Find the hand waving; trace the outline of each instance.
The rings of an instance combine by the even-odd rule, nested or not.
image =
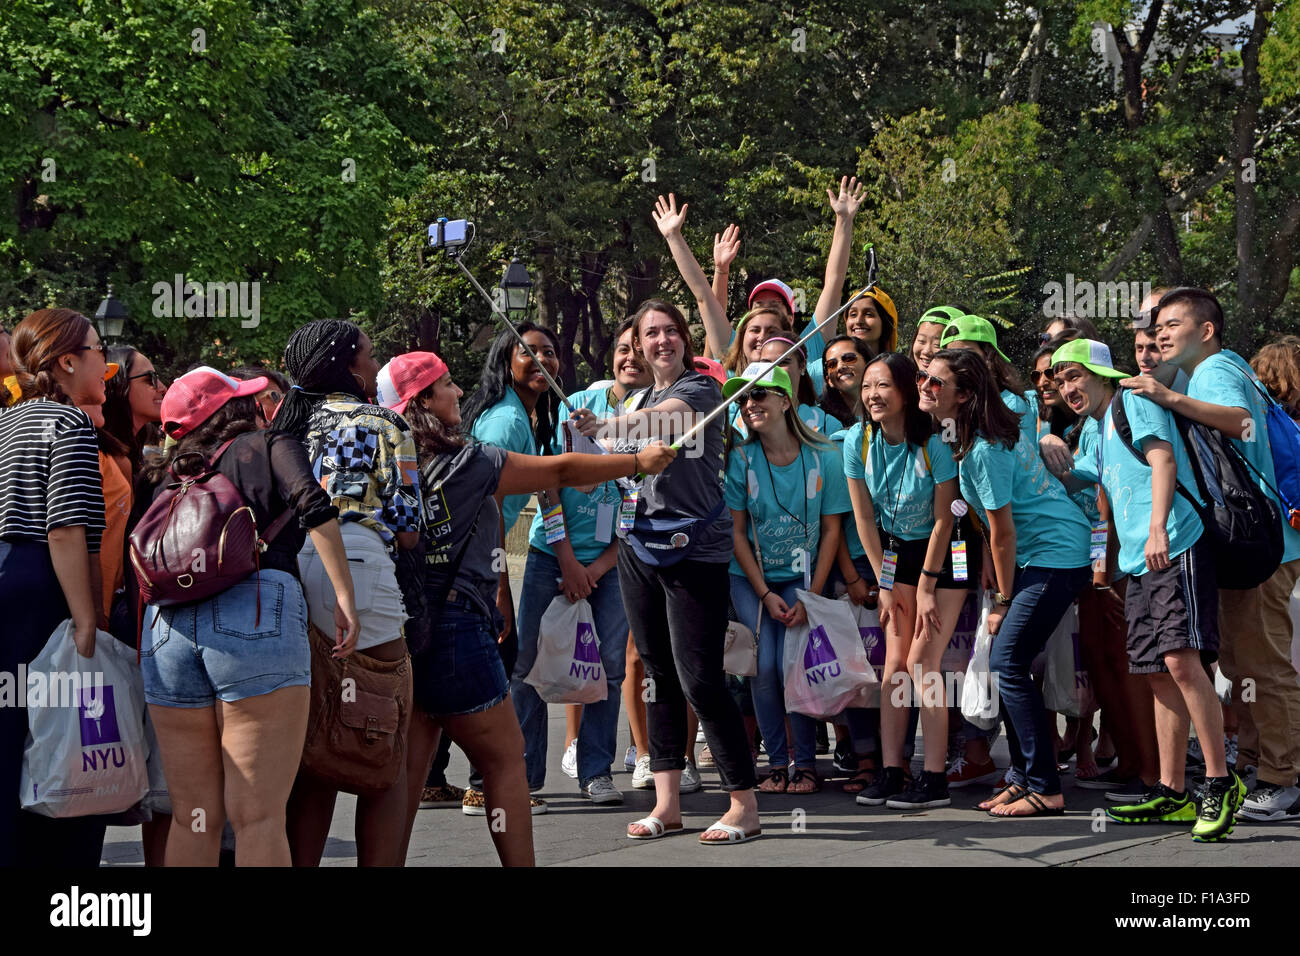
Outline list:
[[[737,257],[740,248],[739,229],[735,224],[729,224],[721,235],[715,234],[713,250],[713,261],[716,269],[727,269]]]
[[[856,215],[864,199],[865,191],[865,186],[854,177],[845,177],[841,179],[838,196],[830,189],[826,189],[830,205],[837,217],[851,218]]]
[[[667,239],[674,234],[680,234],[690,204],[683,204],[679,211],[674,193],[670,193],[667,200],[661,195],[658,197],[652,216],[662,236]]]

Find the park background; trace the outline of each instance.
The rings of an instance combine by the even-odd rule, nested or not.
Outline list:
[[[1248,355],[1276,332],[1300,331],[1295,257],[1300,230],[1300,15],[1294,2],[1048,0],[1031,6],[982,0],[938,2],[523,2],[519,0],[7,0],[0,11],[0,167],[12,212],[0,219],[0,321],[9,326],[34,308],[58,304],[91,313],[110,285],[130,314],[121,337],[173,373],[198,363],[278,362],[289,332],[311,318],[350,317],[372,334],[381,359],[415,347],[440,351],[467,390],[476,382],[493,328],[487,307],[446,259],[427,248],[426,225],[437,216],[474,220],[478,237],[465,262],[488,285],[517,253],[534,279],[534,317],[560,333],[565,387],[605,376],[612,328],[642,300],[661,291],[699,318],[649,215],[656,195],[672,191],[691,205],[685,236],[709,273],[713,234],[736,221],[743,244],[732,274],[730,315],[740,316],[748,286],[779,275],[815,304],[833,224],[824,189],[855,173],[867,183],[846,288],[864,280],[861,246],[873,242],[907,341],[923,308],[953,301],[997,319],[1012,358],[1027,360],[1041,326],[1048,282],[1195,284],[1215,289],[1228,311],[1227,343]],[[236,317],[158,315],[153,287],[178,275],[199,283],[260,283],[260,322],[250,329]],[[1117,345],[1128,316],[1107,315],[1104,300],[1094,314]]]

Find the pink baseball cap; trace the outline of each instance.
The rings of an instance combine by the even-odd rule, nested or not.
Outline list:
[[[778,279],[770,279],[759,283],[751,292],[748,299],[748,304],[752,307],[755,297],[764,291],[775,291],[785,302],[792,315],[794,311],[793,289],[785,283]]]
[[[708,376],[716,381],[720,384],[724,384],[727,380],[726,372],[723,366],[715,360],[697,356],[694,359],[695,367],[697,371]]]
[[[394,357],[380,371],[377,378],[378,404],[403,415],[410,400],[447,373],[449,367],[439,356],[431,352],[410,352]]]
[[[245,381],[237,380],[210,367],[202,366],[184,374],[175,380],[167,390],[161,405],[161,417],[164,430],[169,436],[179,439],[199,426],[233,398],[255,395],[267,387],[268,378],[261,376]]]

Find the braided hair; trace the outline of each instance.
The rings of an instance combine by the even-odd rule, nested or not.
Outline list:
[[[361,333],[359,326],[346,320],[326,319],[311,322],[297,329],[291,336],[286,346],[284,360],[286,370],[294,382],[277,411],[273,427],[293,435],[301,440],[305,438],[311,416],[317,406],[331,393],[345,393],[362,402],[366,401],[351,370]]]

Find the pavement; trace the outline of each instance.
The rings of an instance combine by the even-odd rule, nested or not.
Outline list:
[[[537,863],[542,866],[1073,866],[1250,866],[1293,865],[1300,856],[1300,822],[1269,825],[1240,820],[1228,842],[1204,846],[1191,841],[1189,826],[1123,826],[1103,818],[1104,792],[1075,788],[1071,774],[1064,777],[1066,816],[1025,820],[997,819],[971,809],[991,791],[978,785],[952,791],[952,807],[915,812],[860,807],[831,780],[818,795],[760,795],[763,838],[739,846],[699,846],[696,838],[727,806],[715,770],[702,770],[703,791],[682,797],[684,832],[653,842],[626,839],[625,825],[653,809],[653,791],[632,790],[630,774],[622,769],[623,752],[629,744],[626,727],[622,728],[613,780],[626,797],[622,805],[595,807],[578,793],[576,782],[560,771],[564,729],[563,707],[552,705],[549,731],[548,774],[542,796],[550,812],[532,818]],[[486,818],[465,816],[458,808],[434,808],[418,813],[407,862],[409,866],[497,866]],[[355,866],[353,828],[355,797],[340,796],[322,865]],[[105,865],[141,865],[138,828],[110,828],[104,850]],[[463,755],[454,747],[448,781],[464,786],[468,767]],[[1005,741],[994,746],[995,762],[1006,767]],[[824,775],[830,772],[830,756],[822,756],[817,769]],[[920,770],[920,752],[913,765]]]

